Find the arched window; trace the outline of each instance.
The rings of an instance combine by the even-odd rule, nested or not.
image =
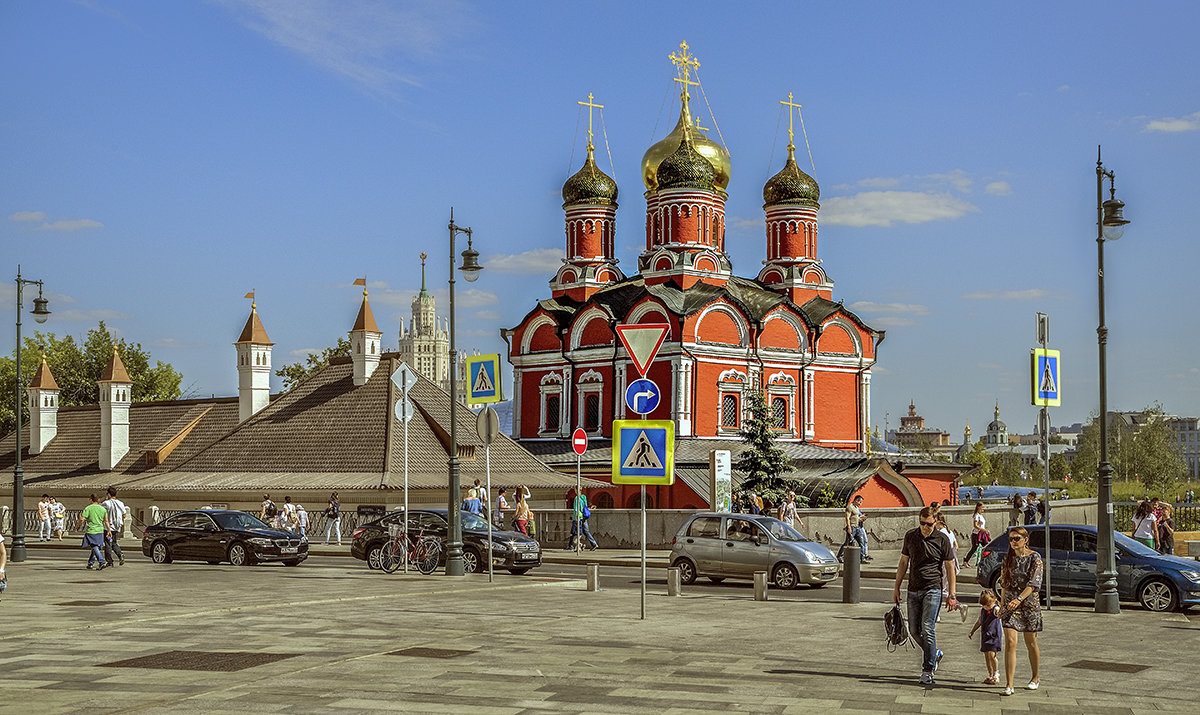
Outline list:
[[[788,428],[788,408],[786,398],[780,397],[774,397],[771,402],[773,425],[774,429],[784,430]]]
[[[558,431],[560,423],[559,421],[560,411],[560,395],[556,393],[546,395],[546,403],[545,414],[546,422],[544,431]]]
[[[721,403],[721,428],[736,429],[739,427],[739,401],[737,395],[727,393],[722,396]]]
[[[584,403],[584,415],[583,426],[585,430],[590,432],[598,430],[600,425],[600,395],[597,393],[590,393],[585,396]]]

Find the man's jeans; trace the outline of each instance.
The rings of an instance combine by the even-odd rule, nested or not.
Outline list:
[[[52,522],[51,518],[41,519],[39,525],[39,540],[43,540],[50,541],[53,533],[52,526]]]
[[[577,527],[581,526],[581,532],[591,546],[596,546],[597,543],[591,534],[587,524],[588,520],[585,518],[579,521],[572,520],[571,525],[571,533],[568,548],[573,548],[575,545],[575,541],[577,533]]]
[[[842,559],[845,548],[853,542],[857,543],[861,551],[860,558],[865,560],[868,556],[868,547],[866,531],[864,527],[859,526],[852,529],[847,535],[837,555],[839,561]]]
[[[115,565],[119,561],[124,562],[123,553],[118,540],[120,531],[113,531],[105,534],[103,551],[105,560],[109,565]]]
[[[941,603],[941,588],[934,588],[922,591],[908,591],[908,627],[913,638],[922,649],[924,655],[923,672],[931,672],[935,669],[937,649],[935,631],[937,618]]]

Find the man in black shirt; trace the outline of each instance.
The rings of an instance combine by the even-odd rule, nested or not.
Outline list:
[[[907,596],[909,629],[922,648],[924,657],[920,683],[931,686],[942,654],[937,648],[935,631],[937,614],[941,605],[942,581],[944,573],[948,581],[949,609],[957,609],[955,573],[951,545],[947,536],[936,529],[933,509],[925,506],[919,514],[919,527],[906,533],[894,585],[894,603],[900,603],[901,585],[907,575],[909,581]]]

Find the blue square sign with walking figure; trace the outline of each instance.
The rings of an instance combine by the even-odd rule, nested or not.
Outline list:
[[[612,483],[619,484],[669,485],[674,483],[673,467],[674,449],[674,422],[670,420],[618,420],[613,422],[613,444]]]

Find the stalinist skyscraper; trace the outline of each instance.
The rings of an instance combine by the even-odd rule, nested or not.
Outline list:
[[[402,324],[399,334],[399,351],[403,361],[422,375],[449,392],[449,333],[445,321],[439,321],[436,314],[435,299],[426,289],[425,270],[426,253],[422,252],[420,256],[422,264],[422,285],[419,293],[412,301],[412,316],[407,332]]]

